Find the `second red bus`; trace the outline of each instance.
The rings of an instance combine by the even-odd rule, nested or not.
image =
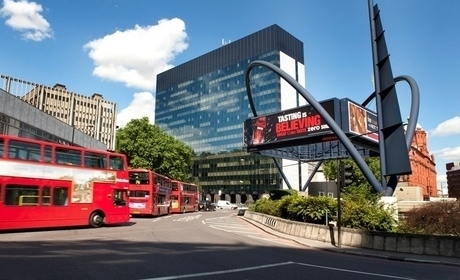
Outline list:
[[[129,206],[131,215],[139,215],[157,216],[169,214],[170,210],[171,181],[168,177],[147,169],[131,169],[129,172]]]
[[[182,182],[174,180],[172,182],[171,207],[171,213],[181,213],[198,211],[198,188],[196,184],[190,183]]]

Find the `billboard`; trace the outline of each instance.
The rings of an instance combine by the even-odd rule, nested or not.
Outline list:
[[[243,142],[244,147],[249,151],[253,151],[301,145],[326,141],[324,137],[334,135],[328,124],[312,106],[308,105],[272,114],[252,118],[245,121],[243,127],[243,133],[244,137]],[[337,123],[341,124],[340,104],[340,100],[335,98],[319,102],[325,110]]]
[[[349,136],[352,141],[354,137],[362,141],[368,141],[372,143],[379,143],[378,130],[378,125],[377,114],[358,104],[348,99],[341,99],[342,107],[342,130]]]

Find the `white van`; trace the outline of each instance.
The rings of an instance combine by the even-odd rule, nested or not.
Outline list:
[[[219,200],[217,203],[217,208],[222,209],[236,209],[239,207],[235,204],[233,204],[228,201],[224,200]]]

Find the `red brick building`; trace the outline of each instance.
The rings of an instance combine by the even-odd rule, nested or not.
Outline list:
[[[418,186],[422,187],[424,200],[428,200],[429,198],[438,196],[436,180],[436,166],[434,156],[429,153],[427,146],[427,134],[421,126],[417,125],[415,133],[409,153],[409,158],[411,163],[412,173],[411,175],[405,175],[400,177],[400,182],[407,182],[409,186]]]

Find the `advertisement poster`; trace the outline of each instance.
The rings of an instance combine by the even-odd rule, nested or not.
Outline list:
[[[314,108],[308,105],[296,108],[282,112],[264,116],[249,119],[244,122],[244,146],[248,148],[272,143],[303,138],[307,138],[319,136],[332,133],[331,129],[326,122]],[[335,119],[334,109],[335,99],[320,103],[330,116]]]
[[[362,136],[362,137],[373,141],[378,142],[378,126],[377,115],[369,111],[362,107],[351,102],[348,102],[348,109],[349,131],[354,134]]]

